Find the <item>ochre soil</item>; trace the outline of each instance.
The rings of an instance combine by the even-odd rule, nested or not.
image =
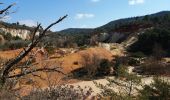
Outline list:
[[[96,56],[110,60],[114,59],[113,58],[113,56],[111,52],[105,49],[97,47],[93,48],[89,48],[85,50],[81,50],[75,53],[71,53],[61,57],[56,57],[55,59],[54,55],[57,55],[55,54],[49,56],[53,56],[49,59],[45,59],[44,54],[43,56],[40,52],[36,55],[36,59],[35,63],[30,66],[34,68],[53,67],[61,67],[61,71],[66,74],[66,75],[56,72],[37,72],[32,75],[33,74],[26,75],[18,79],[19,81],[15,87],[15,89],[21,88],[19,92],[20,92],[21,95],[26,95],[34,88],[46,88],[50,86],[56,86],[54,85],[73,83],[78,82],[81,80],[73,79],[65,79],[65,76],[72,71],[78,68],[81,68],[84,60],[83,61],[82,55],[87,55],[91,58],[94,55],[98,55]],[[4,51],[0,51],[0,58],[3,59],[8,59],[8,60],[17,56],[22,50],[23,49],[16,49],[18,50]],[[10,73],[13,74],[18,73],[21,71],[19,70],[15,70],[14,73]],[[26,57],[20,62],[24,62],[28,57]],[[35,50],[34,48],[33,53]],[[76,65],[75,63],[76,61]]]

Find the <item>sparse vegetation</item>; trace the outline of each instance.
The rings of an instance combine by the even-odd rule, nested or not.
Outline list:
[[[156,77],[155,79],[154,77],[154,82],[150,85],[145,85],[142,90],[140,90],[139,100],[169,100],[170,98],[170,84],[167,80],[160,78]]]
[[[71,86],[67,85],[69,86],[60,86],[47,89],[43,90],[42,89],[34,91],[31,92],[30,95],[26,96],[21,99],[26,100],[83,100],[88,99],[88,98],[91,94],[92,93],[92,89],[91,88],[87,88],[87,90],[83,90],[82,88],[78,86],[78,87]]]
[[[123,67],[117,67],[119,68],[115,71],[118,73],[119,73],[117,78],[119,78],[118,80],[114,78],[115,79],[109,78],[108,77],[109,84],[105,85],[100,84],[95,82],[96,86],[103,90],[100,96],[98,97],[105,99],[103,98],[107,98],[113,100],[169,100],[170,98],[170,84],[167,78],[167,81],[166,78],[162,77],[158,78],[159,77],[155,77],[153,82],[152,83],[147,85],[143,85],[141,82],[141,77],[137,76],[136,74],[128,73],[127,71],[127,67],[124,67],[122,63],[118,64],[122,66]],[[164,72],[160,74],[158,73],[162,71],[162,70],[159,65],[155,64],[154,66],[153,64],[151,69],[154,70],[151,72],[156,72],[155,75],[161,75],[166,72]],[[111,88],[115,88],[116,87],[120,87],[118,91],[118,92]],[[159,66],[159,69],[152,68],[155,66]],[[142,86],[142,89],[139,89],[140,86]],[[151,63],[154,61],[147,61]],[[147,72],[148,69],[144,71],[145,72]],[[164,71],[166,70],[168,69],[164,69]],[[137,93],[138,95],[134,94]],[[145,74],[146,76],[146,73]],[[134,92],[135,91],[137,92]]]
[[[166,54],[168,57],[169,53],[168,51],[170,50],[169,46],[170,48],[170,42],[169,44],[170,36],[170,31],[166,29],[154,29],[152,30],[146,31],[146,32],[140,35],[138,41],[131,46],[130,51],[135,52],[143,52],[145,54],[149,55],[153,54],[153,49],[155,46],[155,45],[159,44],[164,51],[168,53]]]
[[[44,30],[40,23],[35,27],[29,27],[25,24],[21,25],[19,22],[11,23],[0,21],[0,48],[1,52],[0,59],[0,100],[55,100],[81,100],[96,99],[103,99],[107,98],[113,100],[170,100],[170,85],[169,80],[165,80],[164,77],[169,79],[170,73],[170,63],[167,62],[165,57],[170,57],[170,11],[165,11],[154,14],[116,20],[102,26],[95,28],[71,28],[56,32],[49,31],[51,27],[59,23],[65,19],[67,15],[60,18],[55,22],[46,27]],[[101,90],[101,93],[95,94],[95,98],[89,98],[93,92],[92,88],[87,86],[83,87],[79,86],[77,82],[84,85],[83,81],[81,80],[93,83]],[[1,7],[0,14],[0,20],[3,18],[8,17],[9,14],[14,13],[11,9],[15,4],[11,4],[5,8]],[[78,19],[95,17],[93,14],[77,14]],[[18,36],[13,36],[12,32],[16,33],[18,29],[22,31],[18,33]],[[26,95],[22,95],[21,91],[28,92]],[[105,85],[96,82],[101,80]],[[19,36],[27,38],[23,41]],[[155,76],[162,76],[159,78],[155,78]],[[25,31],[26,35],[21,32]],[[0,2],[0,6],[4,3]],[[103,44],[106,46],[99,46]],[[106,50],[108,46],[110,49]],[[26,91],[28,87],[30,90]],[[10,29],[16,29],[11,31]],[[64,68],[64,71],[60,70]],[[112,60],[110,60],[112,56]]]
[[[14,40],[12,41],[4,43],[6,44],[0,45],[0,50],[12,50],[22,48],[27,46],[30,42],[31,41],[18,40]]]
[[[142,52],[134,52],[136,53],[132,53],[131,56],[137,58],[143,58],[147,56]]]
[[[45,48],[49,54],[54,54],[55,52],[55,48],[51,46],[49,46],[45,47]]]
[[[96,86],[100,88],[101,90],[102,88],[102,94],[101,92],[100,98],[102,98],[109,97],[109,100],[111,99],[112,100],[134,100],[132,99],[137,100],[134,98],[136,98],[134,94],[134,91],[138,90],[137,87],[138,86],[141,84],[141,78],[138,76],[134,74],[129,73],[128,74],[127,69],[123,69],[126,67],[121,67],[116,71],[120,74],[119,75],[116,80],[115,78],[111,79],[113,78],[108,78],[109,83],[106,85],[105,86],[101,84],[95,82]],[[111,88],[118,88],[117,92],[116,90]]]
[[[0,32],[0,36],[1,34],[3,36],[5,40],[9,41],[14,40],[20,40],[22,39],[18,36],[12,36],[11,33],[5,33],[5,32],[1,30]]]
[[[148,59],[147,60],[142,66],[141,64],[141,67],[137,70],[140,70],[140,73],[146,75],[170,75],[170,66],[169,68],[170,65],[162,62],[163,61],[157,61],[152,58]]]
[[[72,70],[73,77],[78,78],[91,79],[105,76],[112,74],[109,72],[111,71],[112,63],[107,59],[103,59],[97,55],[95,55],[95,54],[91,56],[87,54],[84,54],[82,57],[83,61],[82,63],[82,67],[73,71]]]

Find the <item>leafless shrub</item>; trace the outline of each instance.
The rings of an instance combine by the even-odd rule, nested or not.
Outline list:
[[[101,77],[105,76],[110,75],[111,70],[111,66],[112,66],[110,61],[108,59],[104,59],[99,56],[95,54],[92,55],[88,54],[83,54],[82,57],[82,63],[81,61],[82,67],[71,72],[73,77],[75,78],[88,79],[92,79]]]
[[[17,98],[21,98],[20,97],[17,93],[15,89],[12,88],[16,85],[16,83],[17,81],[13,79],[9,80],[7,80],[3,87],[0,88],[0,100],[16,100]]]
[[[92,57],[89,56],[91,55],[85,54],[83,55],[82,56],[83,60],[84,59],[83,63],[83,67],[87,72],[87,76],[90,77],[94,77],[95,76],[97,72],[97,68],[100,66],[100,62],[101,58],[97,55],[92,55]]]
[[[156,60],[152,58],[150,58],[146,61],[145,62],[145,63],[141,65],[138,69],[135,70],[140,72],[138,73],[149,75],[170,75],[170,71],[169,68],[170,70],[170,65],[161,61]]]
[[[31,94],[22,98],[24,100],[86,100],[91,94],[93,92],[91,88],[87,88],[87,90],[83,90],[82,88],[78,86],[79,87],[75,87],[71,85],[71,86],[69,85],[65,85],[67,86],[59,86],[43,90],[42,89],[38,90],[36,90],[30,93]]]

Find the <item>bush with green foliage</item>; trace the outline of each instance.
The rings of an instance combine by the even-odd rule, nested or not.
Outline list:
[[[170,84],[167,80],[160,78],[154,78],[154,82],[150,85],[146,85],[142,88],[144,89],[139,91],[140,95],[139,96],[139,100],[170,100]]]
[[[158,61],[152,58],[150,58],[146,61],[144,61],[146,62],[142,64],[140,68],[139,66],[140,74],[147,75],[170,75],[170,65],[168,64],[163,63],[162,61]]]
[[[145,54],[149,55],[153,54],[153,51],[155,44],[159,44],[162,48],[162,49],[168,53],[169,56],[170,54],[168,51],[170,51],[170,30],[164,29],[154,29],[152,30],[146,31],[146,32],[140,35],[139,36],[138,41],[131,46],[129,50],[129,51],[134,52],[143,52]]]
[[[6,33],[4,36],[5,40],[9,40],[8,41],[12,40],[12,36],[11,33]]]
[[[11,50],[16,49],[22,48],[28,46],[28,45],[30,42],[31,41],[18,40],[15,40],[7,42],[3,45],[0,45],[0,50],[10,50],[13,49]]]
[[[21,40],[23,39],[18,36],[12,36],[11,33],[6,33],[2,30],[0,28],[0,35],[2,35],[3,36],[5,40],[11,41],[12,40]]]
[[[51,46],[47,46],[46,48],[45,46],[46,51],[50,54],[54,54],[55,52],[55,48]]]
[[[12,40],[21,40],[23,39],[18,36],[16,36],[12,38],[14,39]]]
[[[111,68],[112,66],[111,62],[107,59],[103,59],[97,55],[96,54],[92,55],[92,57],[89,56],[91,55],[85,54],[81,56],[83,57],[81,58],[85,61],[82,62],[82,67],[71,72],[71,74],[72,74],[74,78],[92,79],[101,77],[105,76],[110,75]]]
[[[132,53],[131,56],[137,58],[143,58],[147,56],[142,52],[134,52],[136,53]]]
[[[79,33],[81,34],[75,34],[73,37],[73,41],[75,44],[76,42],[78,46],[82,46],[87,45],[91,42],[90,41],[91,36],[89,34],[85,34],[81,33],[83,34]]]
[[[129,60],[128,65],[133,66],[139,66],[141,64],[140,59],[136,58],[129,58]]]
[[[97,76],[100,75],[98,76],[103,75],[109,75],[110,74],[111,64],[109,60],[107,59],[101,59],[100,64],[100,65],[97,70],[98,70],[97,75]]]

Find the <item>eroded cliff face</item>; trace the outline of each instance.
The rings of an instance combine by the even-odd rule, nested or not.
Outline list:
[[[6,28],[1,27],[0,29],[6,33],[11,33],[12,36],[17,36],[25,40],[26,39],[30,39],[31,31],[30,30],[22,29]]]
[[[117,42],[119,42],[117,41],[125,36],[124,33],[112,32],[114,33],[100,33],[99,36],[99,41],[104,42],[113,43]]]
[[[0,37],[0,45],[3,45],[5,42],[5,40],[3,36],[1,34]]]

